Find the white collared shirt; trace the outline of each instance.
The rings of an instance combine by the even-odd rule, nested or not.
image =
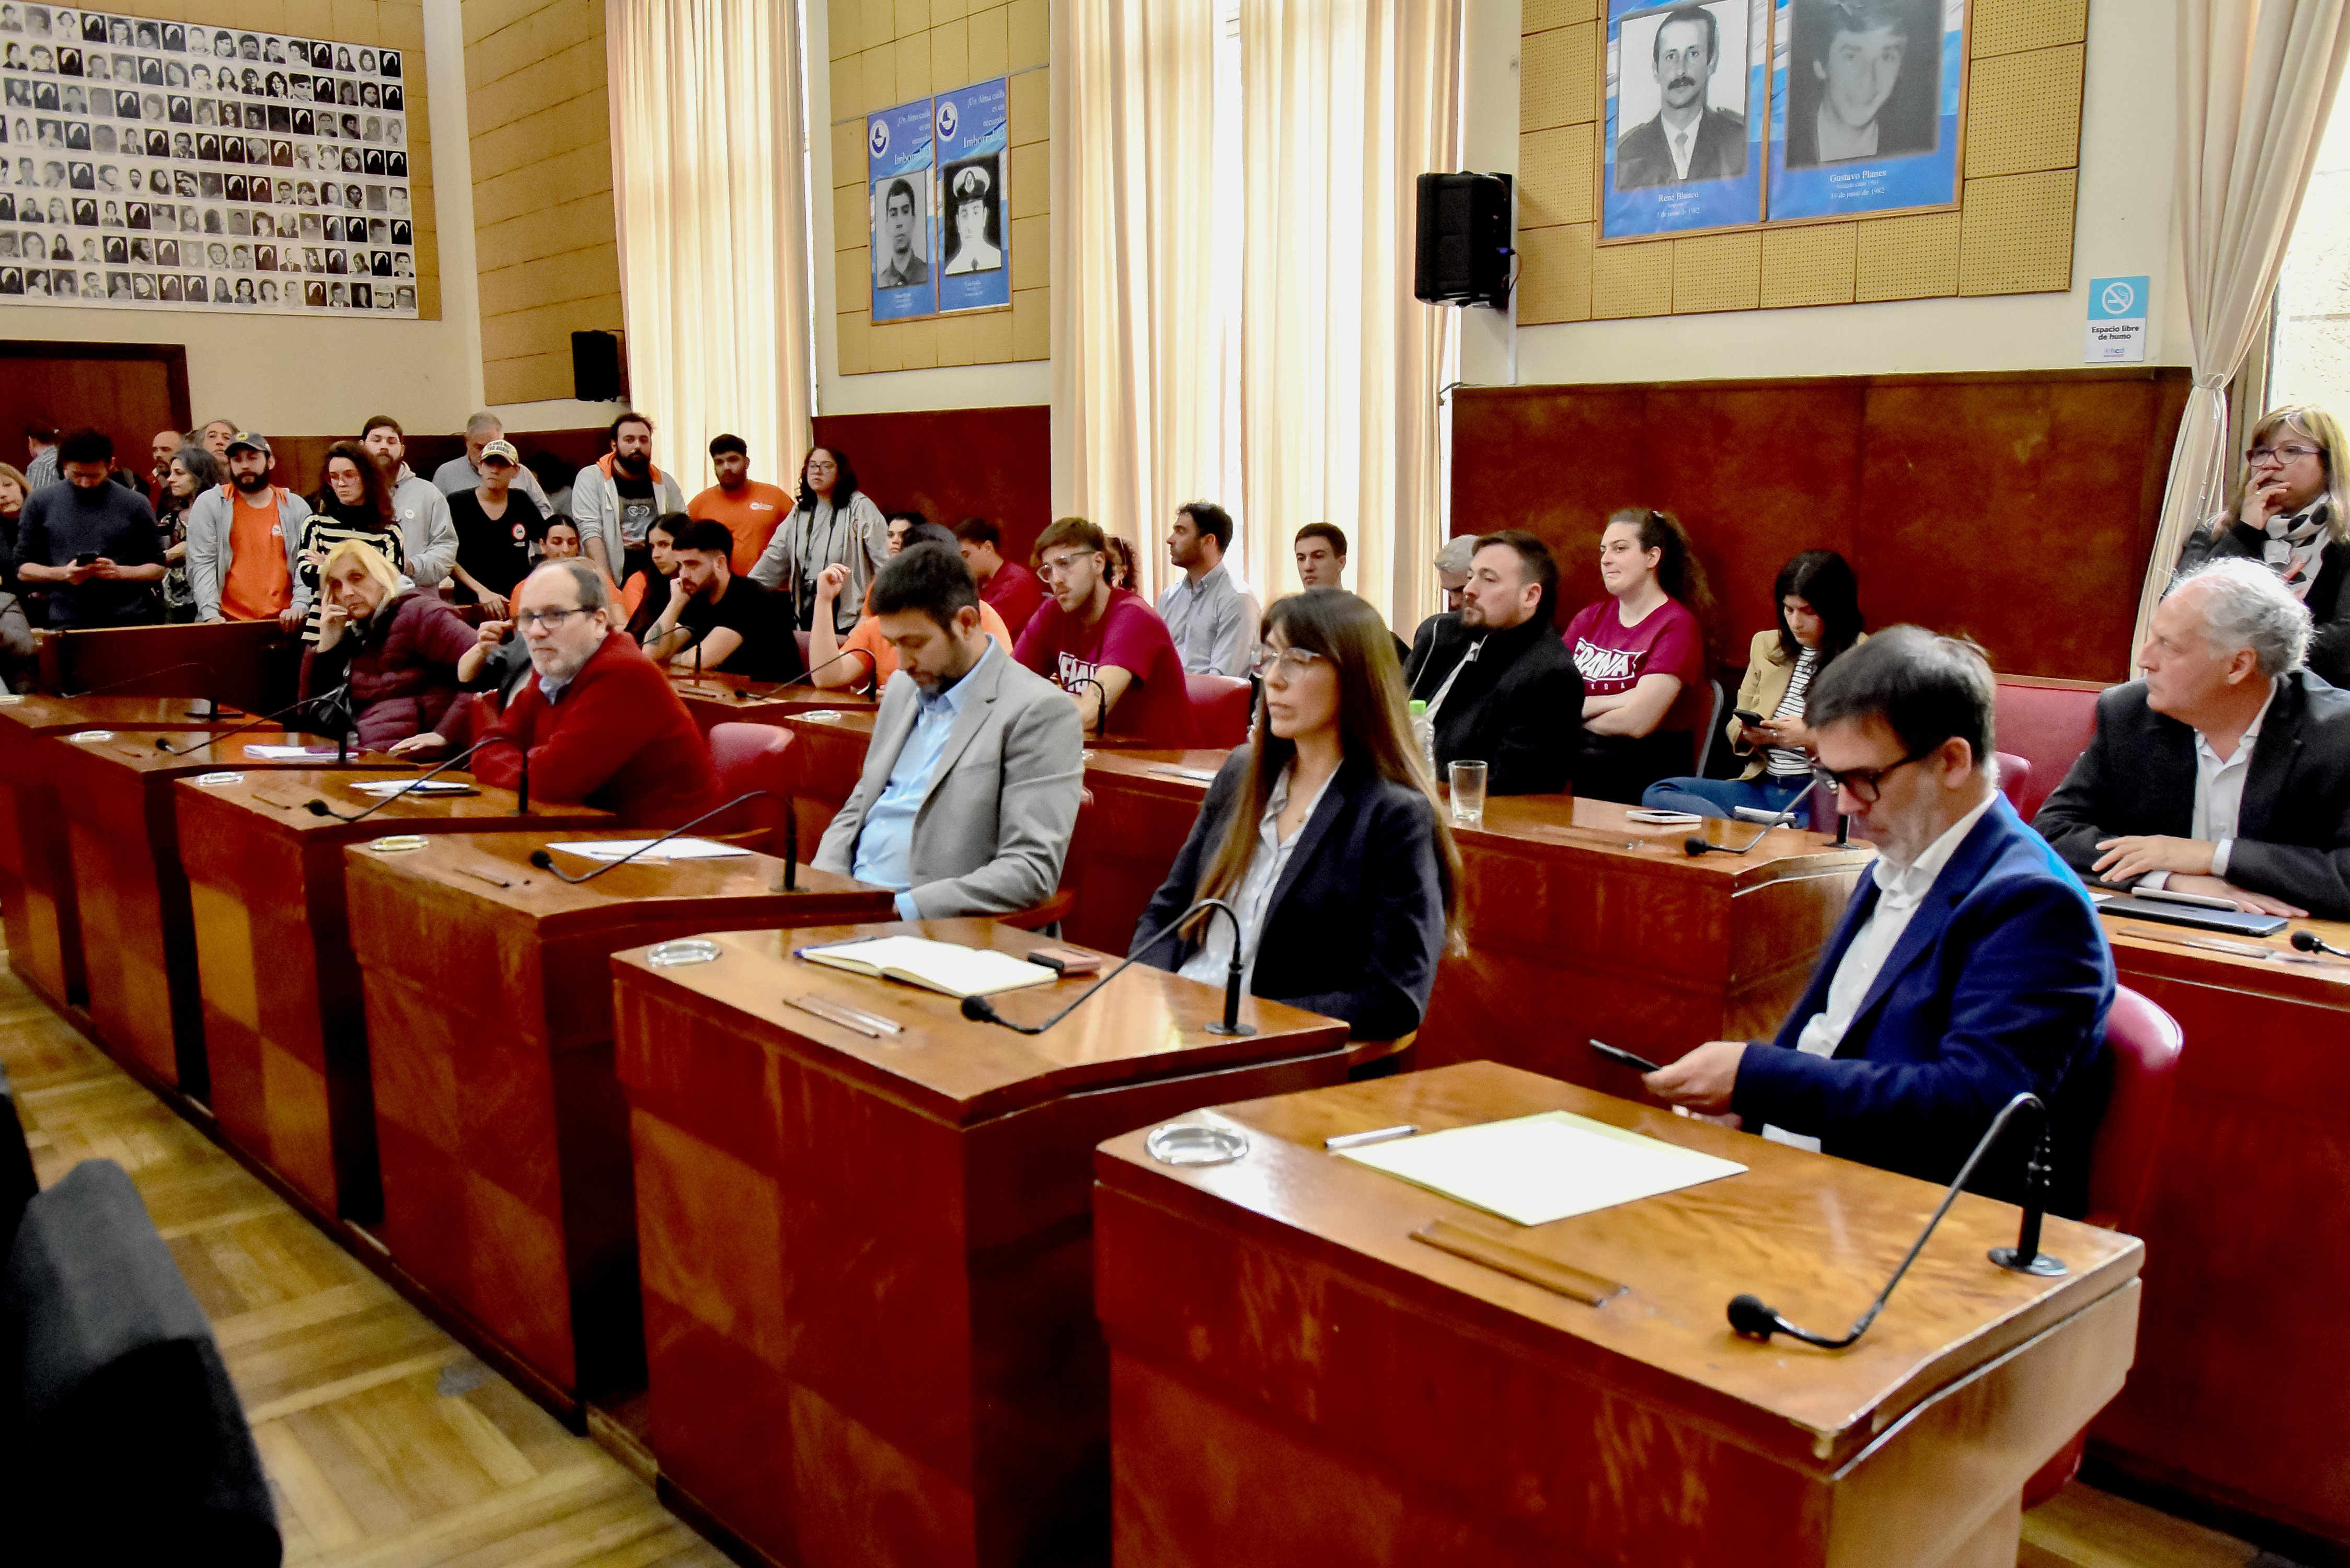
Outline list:
[[[1449,673],[1431,698],[1428,700],[1423,715],[1431,727],[1435,724],[1440,710],[1450,692],[1465,670],[1478,658],[1485,639],[1481,637],[1478,641],[1471,645]]]
[[[1914,916],[1956,850],[1999,796],[1995,787],[1905,867],[1898,866],[1881,851],[1871,871],[1879,892],[1875,905],[1840,959],[1823,1009],[1806,1023],[1797,1041],[1797,1049],[1811,1056],[1832,1057]],[[1762,1137],[1817,1151],[1818,1139],[1765,1125]]]
[[[1247,994],[1253,984],[1254,965],[1270,902],[1290,858],[1336,774],[1335,769],[1308,804],[1296,830],[1284,841],[1279,836],[1278,820],[1288,800],[1295,770],[1294,763],[1279,775],[1259,823],[1259,846],[1238,888],[1228,899],[1239,919],[1243,942],[1243,993]],[[1203,930],[1201,947],[1177,971],[1183,977],[1221,987],[1226,982],[1232,949],[1232,923],[1211,913]]]
[[[2197,779],[2189,837],[2214,844],[2211,875],[2223,878],[2227,876],[2243,794],[2256,742],[2266,715],[2273,702],[2280,682],[2272,678],[2269,696],[2241,737],[2232,755],[2222,760],[2201,731],[2194,732]],[[2142,877],[2137,886],[2158,889],[2167,887],[2170,872],[2157,872]]]

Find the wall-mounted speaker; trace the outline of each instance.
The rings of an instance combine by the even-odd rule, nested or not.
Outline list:
[[[1432,304],[1481,305],[1499,311],[1508,306],[1513,251],[1513,182],[1508,174],[1430,172],[1418,176],[1415,297]]]
[[[627,392],[619,334],[604,331],[574,331],[571,336],[576,400],[590,402],[617,402],[624,400]]]

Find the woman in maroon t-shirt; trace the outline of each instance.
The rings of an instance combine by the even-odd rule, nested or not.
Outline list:
[[[1564,639],[1585,681],[1584,734],[1574,775],[1576,794],[1638,805],[1646,787],[1659,778],[1692,771],[1691,732],[1706,723],[1710,705],[1698,696],[1710,691],[1701,615],[1711,609],[1703,570],[1679,520],[1660,511],[1630,507],[1612,514],[1603,533],[1599,569],[1608,597],[1582,607],[1569,624]]]

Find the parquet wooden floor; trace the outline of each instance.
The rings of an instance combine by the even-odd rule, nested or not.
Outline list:
[[[15,1085],[37,1169],[45,1185],[86,1158],[112,1158],[127,1169],[213,1326],[250,1418],[276,1496],[289,1565],[484,1568],[723,1568],[728,1560],[661,1508],[650,1490],[594,1444],[571,1434],[439,1329],[74,1032],[10,974],[0,972],[0,1058]]]

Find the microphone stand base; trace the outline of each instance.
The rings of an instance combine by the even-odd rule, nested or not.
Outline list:
[[[1206,1025],[1206,1032],[1219,1036],[1234,1037],[1253,1036],[1257,1031],[1253,1026],[1243,1024],[1226,1025],[1219,1022]]]
[[[2061,1260],[2043,1252],[2036,1253],[2028,1260],[2022,1258],[2018,1249],[2011,1247],[1991,1249],[1987,1255],[1991,1262],[2006,1270],[2048,1278],[2062,1277],[2069,1272],[2067,1265]]]

